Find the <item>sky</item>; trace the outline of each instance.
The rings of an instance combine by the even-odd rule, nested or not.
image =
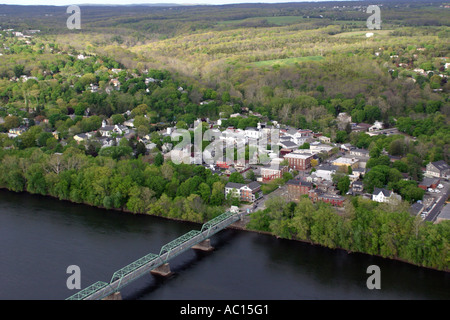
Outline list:
[[[67,6],[71,5],[92,4],[110,4],[114,5],[133,4],[158,3],[168,3],[191,4],[208,4],[215,5],[237,3],[281,3],[292,2],[315,1],[313,0],[56,0],[52,1],[40,0],[0,0],[0,4],[29,5],[50,5]]]

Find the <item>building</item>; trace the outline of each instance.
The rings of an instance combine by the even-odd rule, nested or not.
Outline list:
[[[352,192],[357,193],[363,192],[363,182],[358,180],[358,181],[353,182],[352,185]]]
[[[375,121],[375,123],[368,129],[371,133],[373,131],[382,130],[383,128],[383,123],[379,121]]]
[[[225,187],[225,197],[228,197],[229,193],[233,197],[239,198],[240,201],[250,202],[254,202],[256,200],[260,197],[261,190],[259,182],[252,182],[248,184],[244,184],[231,182],[228,182]]]
[[[325,143],[331,143],[331,139],[329,137],[325,136],[321,136],[318,138],[320,142]]]
[[[334,206],[337,206],[342,207],[344,204],[345,198],[342,196],[332,194],[324,193],[319,190],[315,189],[316,190],[310,190],[308,195],[309,197],[314,203],[319,201],[322,202],[328,203]]]
[[[334,160],[332,164],[339,167],[340,166],[350,167],[353,169],[359,168],[358,167],[358,165],[359,159],[353,158],[343,157],[337,158],[339,159]]]
[[[442,209],[436,220],[436,223],[440,223],[442,221],[446,220],[450,220],[450,204],[447,203]]]
[[[445,161],[441,160],[439,161],[427,163],[426,170],[425,174],[432,177],[443,178],[448,179],[450,176],[450,167]]]
[[[291,153],[284,156],[284,157],[288,162],[289,168],[297,170],[307,170],[311,168],[311,160],[313,159],[313,155],[305,154]]]
[[[396,202],[401,200],[401,196],[397,194],[390,190],[389,190],[382,188],[375,188],[373,193],[372,194],[372,200],[377,202],[384,203],[391,203]]]
[[[291,180],[290,180],[286,183],[288,191],[288,197],[289,201],[293,201],[298,202],[300,199],[302,195],[308,195],[308,193],[312,188],[312,183],[304,181],[302,181],[299,179],[293,179]]]
[[[440,179],[438,178],[432,178],[424,177],[422,181],[418,184],[418,187],[423,189],[423,190],[427,191],[428,188],[435,189],[436,189],[439,183],[440,183]]]
[[[284,139],[278,143],[282,149],[288,150],[292,150],[291,151],[295,150],[299,148],[299,145],[290,140],[284,140]]]
[[[318,178],[329,181],[332,181],[332,177],[336,172],[338,169],[338,167],[334,165],[327,165],[323,164],[319,166],[318,166],[315,168],[316,170],[313,174]]]
[[[416,202],[410,206],[410,213],[414,215],[418,215],[422,213],[424,209],[424,207],[422,203],[420,203]]]
[[[260,196],[261,191],[260,184],[257,182],[252,182],[240,188],[240,200],[242,201],[249,202],[253,202],[259,198]]]
[[[369,151],[365,149],[359,149],[357,148],[350,150],[350,152],[349,152],[351,156],[365,157],[367,158],[371,157],[369,155]]]
[[[333,148],[332,146],[324,144],[311,143],[310,146],[310,150],[314,153],[326,153],[329,155],[331,155]]]
[[[263,182],[267,182],[278,178],[282,178],[284,173],[289,171],[287,170],[289,170],[288,166],[284,166],[279,164],[270,164],[272,165],[265,166],[261,168],[261,172],[262,180]]]

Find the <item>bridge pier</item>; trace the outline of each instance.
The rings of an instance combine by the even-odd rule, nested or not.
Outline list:
[[[103,300],[122,300],[122,297],[120,292],[115,292],[110,295],[102,299]]]
[[[193,246],[192,245],[192,249],[204,251],[210,251],[214,250],[214,246],[213,248],[210,243],[210,239],[207,239],[203,241]]]
[[[170,269],[169,263],[166,263],[150,271],[153,275],[161,276],[165,277],[171,275],[172,273]]]

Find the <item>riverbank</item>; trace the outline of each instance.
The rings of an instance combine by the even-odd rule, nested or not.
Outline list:
[[[448,273],[450,272],[450,268],[444,269],[440,269],[432,267],[419,265],[408,260],[396,257],[387,257],[377,254],[369,254],[365,252],[349,250],[345,248],[339,247],[330,248],[320,243],[310,241],[296,238],[289,238],[281,237],[271,232],[246,228],[251,219],[250,215],[243,213],[243,219],[236,222],[229,226],[229,228],[266,235],[285,240],[301,242],[314,246],[318,246],[335,250],[335,249],[346,252],[349,254],[356,253],[363,254],[369,256],[373,256],[385,259],[397,261],[418,267]],[[195,221],[164,216],[150,215],[152,214],[137,212],[133,212],[125,208],[107,208],[103,206],[97,206],[86,203],[81,203],[59,198],[49,195],[39,195],[24,191],[20,192],[11,191],[6,188],[0,188],[0,189],[18,194],[22,193],[37,196],[49,198],[60,201],[66,201],[72,204],[89,206],[107,211],[112,210],[116,212],[121,212],[132,215],[148,216],[184,223],[191,223],[199,225],[201,228],[202,223]],[[226,208],[222,209],[226,211]]]

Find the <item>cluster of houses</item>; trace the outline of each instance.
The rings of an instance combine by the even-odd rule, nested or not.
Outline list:
[[[441,67],[437,70],[427,70],[418,67],[414,67],[414,60],[417,60],[419,57],[419,53],[428,50],[423,47],[419,47],[415,50],[419,52],[413,54],[411,59],[406,63],[404,62],[400,62],[402,57],[396,54],[389,56],[395,64],[397,68],[405,70],[410,70],[416,74],[426,77],[430,77],[434,75],[439,76],[442,80],[447,81],[448,77],[448,72],[450,65],[450,57],[438,57],[441,61]],[[379,51],[375,52],[375,56],[380,56],[381,52],[384,48],[379,48]],[[441,92],[444,90],[441,88],[434,88],[433,91],[436,92]],[[409,79],[415,83],[416,81],[415,77],[408,76]],[[389,73],[392,73],[396,70],[392,69],[389,69]]]

